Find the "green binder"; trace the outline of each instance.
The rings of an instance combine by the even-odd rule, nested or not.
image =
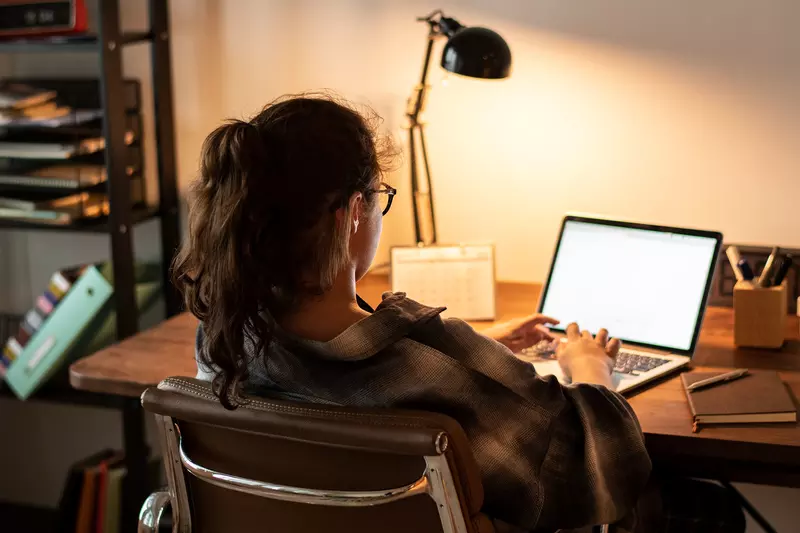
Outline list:
[[[6,382],[20,399],[26,399],[61,366],[62,361],[78,340],[85,329],[95,318],[113,294],[113,288],[96,267],[88,266],[53,312],[28,342],[20,355],[10,366],[6,375]]]
[[[11,388],[20,399],[26,399],[66,363],[104,348],[116,340],[116,317],[111,300],[113,289],[111,283],[110,264],[100,266],[101,270],[94,266],[88,266],[41,327],[28,342],[20,355],[8,369],[6,380]],[[138,264],[134,270],[137,280],[136,291],[137,305],[140,316],[154,305],[161,295],[160,271],[158,265]]]

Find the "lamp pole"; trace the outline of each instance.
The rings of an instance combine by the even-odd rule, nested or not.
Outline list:
[[[424,131],[424,124],[419,120],[424,107],[428,89],[427,79],[433,47],[436,39],[445,34],[441,22],[442,12],[437,10],[426,17],[419,18],[418,21],[427,22],[429,26],[426,49],[423,64],[420,81],[415,87],[408,101],[407,113],[409,138],[410,169],[415,235],[417,245],[428,245],[437,243],[437,235],[433,202],[433,192]],[[417,141],[422,161],[422,177],[420,174],[417,153]]]

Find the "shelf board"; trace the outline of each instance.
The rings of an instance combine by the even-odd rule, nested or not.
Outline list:
[[[59,231],[93,233],[109,233],[108,217],[99,217],[97,218],[77,221],[71,224],[62,225],[6,219],[0,218],[0,229],[40,230],[45,231]],[[161,213],[159,208],[155,206],[142,207],[134,208],[132,212],[132,220],[134,225],[159,217]]]
[[[79,35],[77,36],[58,36],[5,40],[0,40],[0,53],[22,53],[37,52],[41,53],[60,52],[92,52],[97,51],[100,42],[96,35]],[[152,40],[152,34],[148,32],[128,32],[122,34],[120,41],[121,45],[135,44]]]
[[[120,397],[110,395],[93,393],[76,390],[67,383],[59,382],[47,382],[29,398],[24,402],[42,402],[75,405],[91,406],[105,408],[117,409],[121,407],[122,403]],[[3,383],[0,387],[0,399],[7,399],[19,401],[13,391],[9,388],[7,384]]]

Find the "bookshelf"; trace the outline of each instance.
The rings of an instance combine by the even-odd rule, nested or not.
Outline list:
[[[54,384],[48,383],[39,390],[32,399],[39,402],[44,402],[106,408],[113,409],[121,409],[123,402],[120,397],[111,395],[90,393],[76,390],[70,387],[68,383],[60,383]],[[5,398],[15,400],[17,396],[7,387],[0,388],[0,399]]]
[[[180,309],[180,301],[169,280],[169,266],[180,240],[178,196],[176,180],[168,2],[164,0],[149,0],[149,29],[138,32],[123,32],[120,27],[119,0],[105,0],[96,3],[96,34],[85,36],[0,41],[0,54],[79,52],[97,54],[105,147],[104,163],[108,178],[103,190],[108,194],[109,216],[60,226],[40,223],[0,220],[0,230],[29,231],[49,231],[103,234],[109,235],[114,281],[114,303],[117,319],[117,339],[121,340],[138,332],[138,314],[136,304],[132,229],[139,223],[156,219],[160,221],[162,280],[167,316],[175,315]],[[159,203],[155,206],[139,206],[132,198],[126,158],[126,82],[122,74],[122,47],[143,44],[150,46],[156,160]],[[122,531],[135,531],[139,508],[152,487],[147,466],[150,452],[145,440],[144,415],[138,400],[75,391],[60,379],[54,379],[33,396],[31,400],[118,409],[123,419],[123,438],[128,475],[123,488]],[[0,399],[15,398],[5,386],[0,391]]]
[[[83,35],[74,37],[55,37],[9,40],[0,42],[0,53],[30,53],[42,52],[46,53],[61,52],[96,52],[100,39],[97,35]],[[121,32],[118,42],[122,45],[127,45],[152,41],[154,35],[149,32]]]

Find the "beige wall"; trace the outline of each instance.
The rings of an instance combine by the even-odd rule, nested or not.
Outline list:
[[[800,98],[800,40],[788,21],[800,18],[800,4],[792,0],[748,1],[582,0],[410,2],[406,1],[203,1],[173,2],[177,116],[182,184],[191,179],[202,137],[224,116],[247,116],[281,93],[329,87],[352,99],[372,105],[402,142],[404,101],[418,76],[426,30],[413,19],[439,5],[465,23],[490,26],[507,38],[514,56],[514,75],[504,82],[481,82],[448,76],[435,67],[427,115],[441,242],[494,241],[498,246],[498,275],[503,279],[542,280],[561,215],[572,210],[722,230],[730,241],[799,245],[800,231],[791,218],[800,188]],[[408,180],[405,167],[394,179],[400,191],[398,207],[388,216],[383,248],[412,240]]]
[[[800,41],[796,28],[800,6],[796,0],[456,0],[431,2],[394,0],[172,0],[173,54],[179,174],[184,189],[193,176],[202,139],[225,116],[248,116],[272,98],[288,92],[329,87],[356,101],[370,104],[386,118],[385,126],[401,139],[405,100],[418,77],[426,28],[413,20],[439,6],[465,23],[491,26],[507,39],[514,55],[514,77],[502,82],[479,82],[451,77],[443,87],[441,70],[434,68],[427,118],[441,241],[496,241],[500,279],[542,280],[561,215],[572,210],[723,230],[730,241],[800,245],[795,204],[800,194]],[[0,287],[0,294],[35,294],[65,254],[105,254],[105,241],[96,237],[65,241],[61,236],[16,234],[12,238],[0,236],[0,251],[21,250],[25,260],[0,254],[0,268],[17,272],[13,286]],[[412,242],[409,190],[405,166],[393,179],[402,194],[387,221],[380,260],[385,260],[388,245]],[[35,57],[14,57],[13,72],[86,73],[96,68],[90,59],[67,56]],[[777,489],[753,493],[780,531],[798,518],[784,510],[796,493]],[[147,79],[147,48],[126,51],[127,74]],[[138,0],[123,0],[124,19],[129,25],[144,20]],[[137,250],[156,249],[154,226],[137,231]],[[116,431],[94,417],[95,440],[116,441]],[[53,503],[57,497],[58,486],[26,492],[30,498]],[[23,474],[10,468],[0,486],[0,497],[6,496]],[[13,428],[19,411],[5,410],[0,402],[0,425]],[[51,463],[49,485],[60,483],[58,463]]]

